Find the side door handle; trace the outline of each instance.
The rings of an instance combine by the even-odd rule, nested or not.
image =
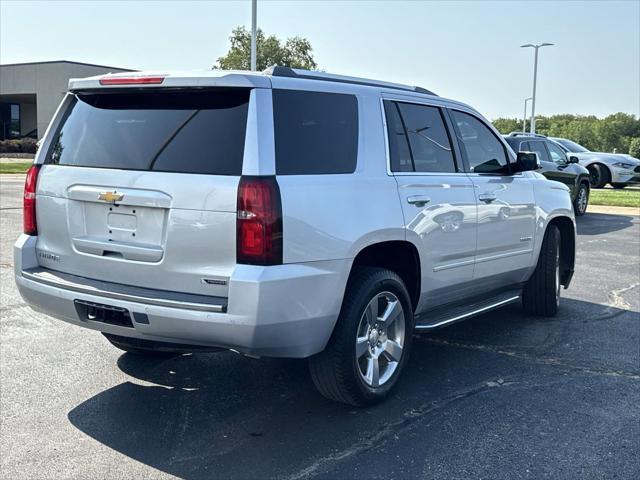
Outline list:
[[[478,197],[480,201],[487,203],[489,203],[493,202],[497,198],[495,193],[481,193]]]
[[[422,195],[415,195],[411,196],[407,196],[407,202],[410,204],[417,205],[415,206],[421,207],[425,205],[431,201],[430,197],[429,197]]]

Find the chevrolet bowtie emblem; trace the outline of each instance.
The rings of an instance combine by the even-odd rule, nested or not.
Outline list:
[[[113,192],[107,191],[109,192],[101,192],[98,197],[98,199],[109,203],[114,203],[120,201],[124,198],[124,194],[116,193],[115,191]]]

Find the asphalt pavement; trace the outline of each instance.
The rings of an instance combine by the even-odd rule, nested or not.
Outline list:
[[[445,479],[480,478],[513,479],[525,478],[640,479],[640,217],[591,213],[578,219],[578,260],[573,284],[564,292],[559,315],[553,319],[528,317],[514,305],[418,338],[411,358],[392,399],[370,409],[356,409],[326,401],[315,392],[304,360],[251,359],[229,352],[180,356],[164,360],[143,360],[116,350],[99,333],[72,326],[30,310],[20,299],[13,281],[12,245],[21,230],[21,195],[23,176],[0,176],[0,479],[147,479],[182,478],[189,479],[422,478]]]

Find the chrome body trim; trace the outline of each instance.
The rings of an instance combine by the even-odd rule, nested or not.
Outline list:
[[[159,306],[192,310],[222,313],[226,312],[227,306],[225,302],[217,303],[205,303],[153,297],[151,291],[146,295],[139,295],[107,290],[98,286],[109,283],[86,279],[87,283],[74,282],[74,278],[83,278],[70,275],[54,273],[45,269],[34,269],[30,271],[26,270],[22,271],[22,276],[26,279],[51,286],[80,293],[95,295],[101,297]],[[155,291],[154,293],[159,294],[166,293],[176,295],[172,292]],[[223,300],[222,298],[212,297],[212,300]],[[113,286],[126,287],[126,286],[118,284],[112,284]],[[133,289],[143,290],[137,287],[130,287]],[[184,294],[185,297],[193,296],[190,294]],[[193,295],[199,297],[205,296]]]

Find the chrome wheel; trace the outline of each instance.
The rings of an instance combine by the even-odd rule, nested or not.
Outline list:
[[[577,201],[577,205],[579,213],[582,214],[586,211],[588,202],[588,196],[586,187],[582,186],[579,191]]]
[[[367,385],[374,388],[384,385],[392,376],[396,370],[401,359],[405,342],[405,317],[402,305],[398,298],[391,292],[386,291],[378,294],[369,302],[362,315],[358,326],[355,353],[359,374]]]

